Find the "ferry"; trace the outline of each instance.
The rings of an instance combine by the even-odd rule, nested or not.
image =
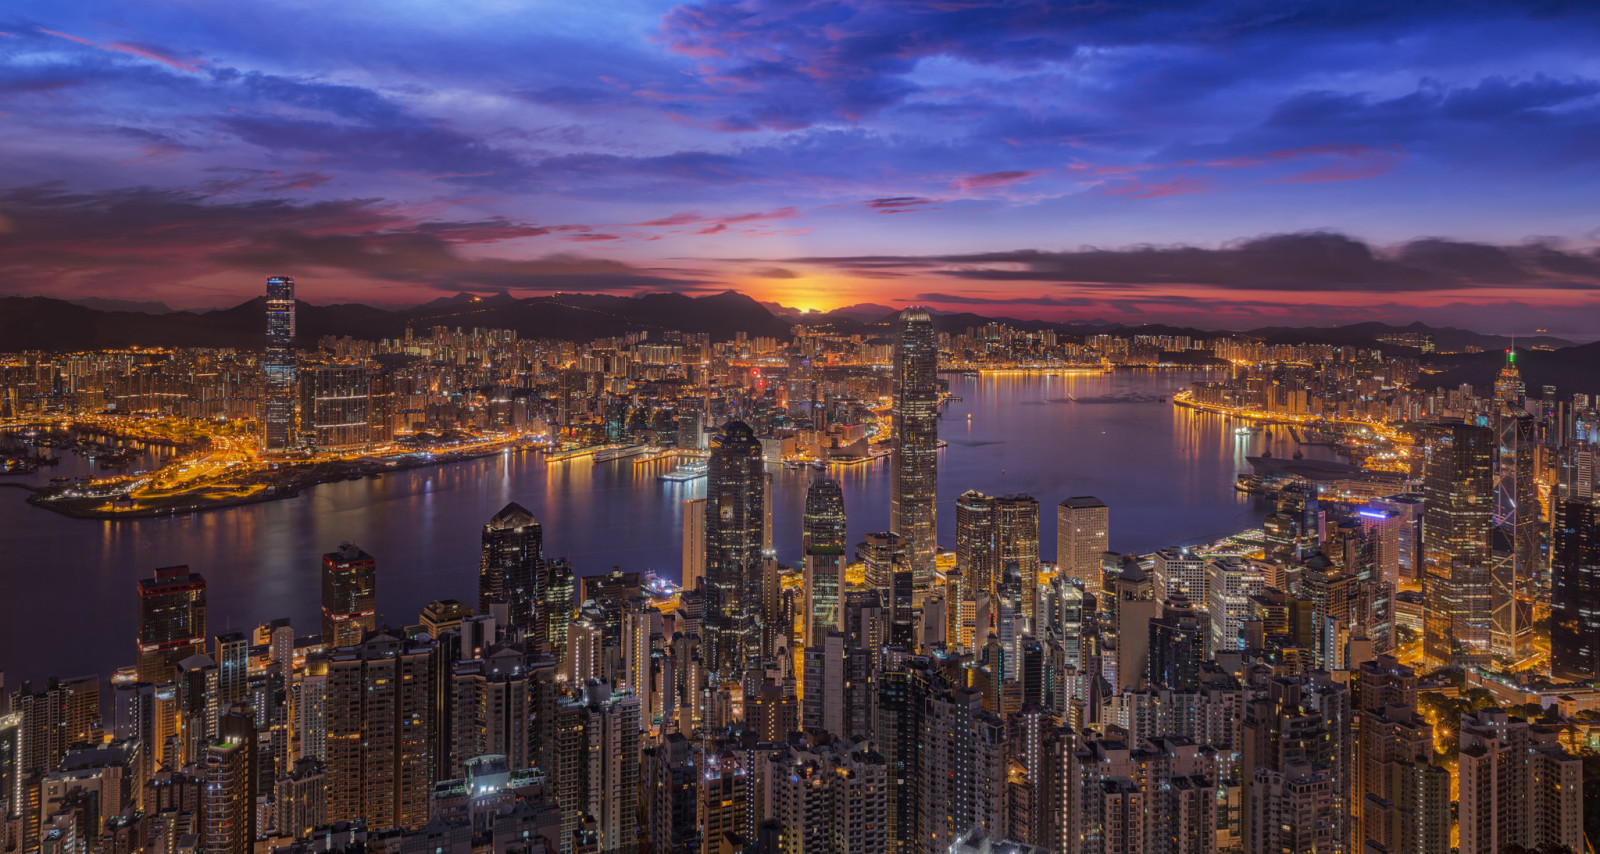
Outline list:
[[[697,460],[679,466],[668,472],[659,475],[659,479],[670,482],[686,482],[695,480],[706,476],[709,468],[708,463],[703,460]]]

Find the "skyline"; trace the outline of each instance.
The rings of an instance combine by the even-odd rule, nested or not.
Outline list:
[[[264,3],[246,10],[59,8],[25,2],[0,19],[0,148],[12,166],[0,191],[0,293],[163,301],[177,308],[228,306],[253,296],[263,275],[294,275],[315,303],[417,304],[456,292],[713,292],[730,289],[803,310],[877,301],[1027,318],[1173,323],[1224,328],[1385,320],[1583,338],[1600,303],[1600,241],[1592,144],[1600,125],[1600,64],[1594,10],[1577,4],[1372,7],[1208,3],[1187,10],[943,3],[635,3],[589,11],[515,6],[471,15],[429,6],[320,9],[313,27],[288,3]]]
[[[1360,342],[1142,327],[1081,335],[1042,324],[969,323],[936,335],[929,311],[905,308],[884,335],[824,323],[775,323],[762,334],[713,335],[677,295],[640,299],[650,334],[546,337],[494,325],[493,301],[457,299],[403,334],[308,334],[289,278],[234,311],[255,316],[245,345],[25,350],[0,357],[0,468],[17,503],[0,521],[18,618],[0,625],[0,668],[18,687],[0,695],[0,846],[24,854],[140,854],[400,850],[573,854],[1140,854],[1313,854],[1350,851],[1581,852],[1600,831],[1592,774],[1600,755],[1600,520],[1596,520],[1600,395],[1547,383],[1507,349],[1495,378],[1456,382],[1419,355],[1444,342],[1415,327]],[[559,298],[526,312],[545,320],[584,301]],[[589,311],[618,318],[623,300],[588,299]],[[53,328],[99,324],[81,309]],[[748,297],[706,297],[756,313]]]

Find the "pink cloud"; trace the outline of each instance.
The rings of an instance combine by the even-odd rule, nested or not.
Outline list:
[[[40,28],[40,32],[105,51],[124,53],[159,62],[177,70],[193,73],[198,73],[200,63],[196,60],[183,59],[157,47],[129,42],[113,42],[102,44],[86,38],[59,31]]]
[[[143,162],[169,159],[184,153],[188,150],[182,146],[172,143],[163,141],[140,147],[140,156],[115,162],[119,165],[125,165]]]
[[[680,212],[663,218],[631,224],[637,226],[659,227],[681,225],[707,221],[707,219],[697,212]]]
[[[574,242],[597,242],[617,240],[622,240],[621,236],[612,234],[594,233],[585,233],[583,234],[577,234],[562,238],[564,240]]]
[[[1362,180],[1378,177],[1395,170],[1406,158],[1405,152],[1398,150],[1369,149],[1359,156],[1337,158],[1321,166],[1283,177],[1276,183],[1314,183]]]
[[[58,31],[41,28],[38,31],[54,36],[81,44],[91,46],[97,46],[94,42],[88,39]]]
[[[720,223],[703,228],[693,232],[698,235],[708,235],[717,234],[726,231],[728,227],[726,224]]]
[[[889,214],[938,209],[937,204],[947,200],[922,197],[883,197],[864,201],[862,204],[874,212],[882,214]]]
[[[719,216],[706,216],[697,211],[677,213],[653,220],[628,224],[633,226],[654,227],[664,227],[697,224],[726,225],[750,222],[767,221],[797,218],[802,215],[796,207],[786,207],[762,212],[752,212]]]
[[[1132,179],[1106,188],[1101,192],[1105,195],[1137,200],[1208,192],[1211,188],[1211,181],[1204,179],[1196,179],[1181,176],[1170,181],[1147,184]]]
[[[1312,183],[1360,180],[1381,176],[1398,167],[1406,158],[1405,152],[1398,147],[1378,148],[1363,145],[1334,143],[1291,149],[1278,150],[1259,155],[1246,155],[1209,161],[1206,165],[1218,168],[1257,168],[1309,159],[1324,161],[1320,165],[1278,178],[1272,183]]]
[[[1150,165],[1092,164],[1079,162],[1070,164],[1065,168],[1070,172],[1083,174],[1092,177],[1121,176],[1154,169],[1162,167]]]
[[[109,49],[141,57],[162,63],[177,70],[195,73],[200,70],[198,61],[179,58],[159,49],[149,46],[123,42],[112,42],[104,46]]]
[[[1005,187],[1029,180],[1044,173],[1049,170],[1011,170],[962,176],[955,179],[951,184],[957,189],[967,192]]]

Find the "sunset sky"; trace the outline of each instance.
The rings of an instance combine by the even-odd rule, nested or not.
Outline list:
[[[1595,338],[1600,324],[1600,2],[980,2],[976,0],[748,0],[741,2],[41,2],[12,0],[0,13],[0,293],[161,301],[178,308],[232,305],[259,294],[265,275],[293,274],[308,302],[418,303],[460,291],[714,292],[731,288],[800,309],[910,302],[997,315],[1242,327],[1380,319]]]

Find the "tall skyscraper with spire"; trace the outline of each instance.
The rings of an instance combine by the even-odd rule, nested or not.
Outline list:
[[[890,527],[905,540],[916,587],[921,592],[931,587],[934,575],[936,525],[935,508],[937,493],[937,349],[931,317],[922,306],[904,309],[897,319],[893,371],[891,506]]]
[[[1506,362],[1495,381],[1495,397],[1499,408],[1494,417],[1497,437],[1493,520],[1496,534],[1496,547],[1510,554],[1509,560],[1496,559],[1494,571],[1492,648],[1495,656],[1508,661],[1519,660],[1531,652],[1534,585],[1542,565],[1539,531],[1541,514],[1535,477],[1535,447],[1538,442],[1536,419],[1526,410],[1525,385],[1516,364],[1515,347],[1506,350]]]
[[[296,331],[294,278],[286,276],[274,276],[267,279],[266,326],[266,340],[262,363],[264,383],[264,395],[262,411],[263,447],[268,450],[283,450],[291,445],[295,435],[295,406],[297,393],[296,360],[294,341]]]
[[[1497,417],[1497,442],[1493,518],[1496,535],[1496,547],[1510,556],[1494,560],[1493,653],[1506,661],[1520,660],[1532,652],[1534,587],[1543,567],[1540,538],[1541,516],[1536,479],[1537,420],[1522,408],[1503,401]]]
[[[765,513],[765,475],[761,444],[747,424],[732,420],[714,442],[708,464],[705,511],[706,590],[705,637],[707,666],[724,678],[741,670],[751,656],[758,654],[761,631],[761,576]]]
[[[1515,363],[1515,353],[1514,348],[1506,350],[1506,363],[1496,378],[1495,387],[1495,398],[1503,406],[1519,409],[1525,407],[1525,384]]]

